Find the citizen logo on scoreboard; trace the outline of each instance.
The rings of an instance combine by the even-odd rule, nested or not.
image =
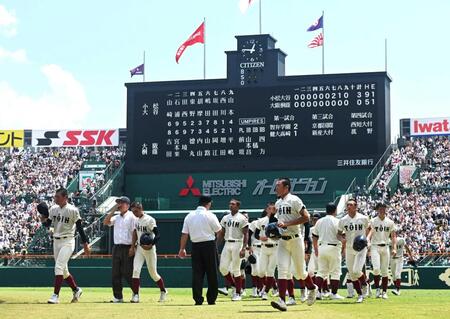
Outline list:
[[[52,131],[32,130],[32,147],[75,147],[79,146],[92,147],[96,146],[99,147],[110,147],[119,145],[119,129],[106,129],[102,130],[56,130]]]

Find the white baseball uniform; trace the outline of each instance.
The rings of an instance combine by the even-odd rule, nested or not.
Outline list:
[[[261,245],[262,245],[261,249],[260,262],[259,267],[260,265],[260,278],[265,276],[270,277],[274,277],[275,271],[277,264],[277,252],[276,248],[278,245],[278,241],[268,238],[267,241],[261,241]],[[260,236],[266,237],[265,229],[269,223],[269,217],[267,216],[257,220],[256,228],[260,230]]]
[[[390,264],[392,276],[392,280],[394,281],[398,279],[401,279],[401,273],[403,269],[403,263],[404,251],[406,243],[405,239],[401,237],[397,237],[397,248],[396,255],[391,257]]]
[[[373,269],[373,273],[376,277],[381,274],[382,277],[388,277],[388,270],[389,266],[390,256],[389,244],[391,235],[395,230],[395,224],[390,218],[386,217],[382,220],[377,216],[370,221],[370,226],[372,230],[371,245],[371,257]]]
[[[278,245],[277,251],[278,269],[278,279],[291,279],[291,270],[294,277],[298,279],[304,279],[308,276],[305,267],[304,240],[301,231],[301,225],[292,225],[287,227],[283,233]],[[283,198],[278,199],[275,205],[277,212],[275,217],[281,222],[285,223],[300,218],[302,209],[306,208],[300,198],[290,193]]]
[[[149,250],[144,250],[141,246],[139,241],[143,233],[153,234],[153,230],[156,226],[156,222],[154,218],[145,214],[137,219],[135,223],[135,229],[137,234],[138,244],[135,254],[133,264],[133,278],[140,278],[141,269],[142,269],[144,262],[146,262],[149,274],[153,281],[158,282],[161,278],[157,271],[157,254],[155,245]]]
[[[81,218],[78,210],[73,204],[67,204],[62,208],[58,205],[53,205],[49,210],[49,214],[48,218],[52,221],[54,245],[55,275],[63,275],[63,278],[67,278],[70,274],[68,270],[68,262],[75,248],[75,242],[74,238],[76,227],[76,222]]]
[[[318,265],[317,276],[323,278],[328,278],[329,275],[331,280],[340,280],[341,272],[341,264],[342,256],[341,258],[342,243],[337,238],[339,220],[335,217],[331,215],[327,215],[317,221],[312,232],[312,234],[318,237],[318,243],[319,247],[318,256]]]
[[[314,246],[312,246],[312,248],[311,254],[309,259],[307,268],[308,272],[308,273],[311,277],[314,276],[318,269],[318,257],[316,257],[315,252]],[[311,226],[309,236],[311,244],[312,245],[312,235],[315,228],[315,226]]]
[[[225,277],[230,272],[235,277],[239,277],[241,274],[240,267],[241,259],[239,254],[243,246],[243,242],[244,234],[242,229],[249,225],[247,218],[239,212],[234,215],[230,213],[223,217],[221,221],[221,225],[225,232],[224,240],[226,241],[220,257],[220,271]]]
[[[359,213],[357,213],[352,219],[348,214],[339,220],[338,230],[345,233],[346,241],[346,249],[345,253],[346,263],[348,274],[352,281],[356,281],[360,277],[362,276],[362,270],[366,260],[367,251],[367,247],[360,252],[353,250],[353,244],[355,237],[362,235],[366,237],[366,232],[369,227],[369,221],[368,217]]]
[[[256,258],[256,262],[255,264],[251,264],[252,273],[250,274],[253,276],[260,276],[260,266],[261,246],[261,242],[260,240],[255,238],[254,234],[255,232],[257,227],[258,219],[253,221],[249,224],[249,230],[252,231],[251,244],[252,242],[252,251]]]

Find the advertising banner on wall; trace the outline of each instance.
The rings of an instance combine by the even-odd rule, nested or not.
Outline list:
[[[0,148],[11,148],[15,147],[19,148],[20,147],[24,147],[24,130],[0,130]]]
[[[422,136],[445,135],[450,135],[450,117],[443,117],[439,118],[434,118],[410,119],[410,136]]]
[[[32,147],[76,147],[80,146],[89,147],[111,147],[119,145],[119,129],[103,129],[99,130],[53,130],[49,131],[43,130],[32,130]]]

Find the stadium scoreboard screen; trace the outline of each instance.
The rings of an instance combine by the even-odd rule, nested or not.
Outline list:
[[[272,170],[295,169],[369,168],[375,164],[389,143],[389,79],[385,73],[366,73],[302,76],[289,76],[263,77],[261,70],[248,72],[245,63],[239,63],[239,51],[228,53],[228,80],[216,80],[140,83],[128,84],[127,155],[128,171],[144,173],[214,171]],[[283,52],[273,49],[279,57]]]

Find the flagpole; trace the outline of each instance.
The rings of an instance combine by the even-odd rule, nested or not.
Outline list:
[[[143,82],[145,82],[145,72],[146,68],[145,63],[145,49],[143,52],[143,69],[144,67],[143,74]]]
[[[204,48],[203,53],[204,57],[203,70],[203,76],[205,80],[206,78],[206,19],[204,16],[204,22],[203,20],[204,28]]]
[[[388,51],[387,44],[388,46],[387,42],[387,38],[385,38],[385,72],[387,72],[388,55]]]
[[[323,38],[322,45],[322,73],[323,75],[325,70],[324,55],[325,39],[324,24],[325,26],[324,19],[324,11],[322,11],[322,34]]]
[[[259,3],[259,33],[262,34],[262,0],[260,0]]]

